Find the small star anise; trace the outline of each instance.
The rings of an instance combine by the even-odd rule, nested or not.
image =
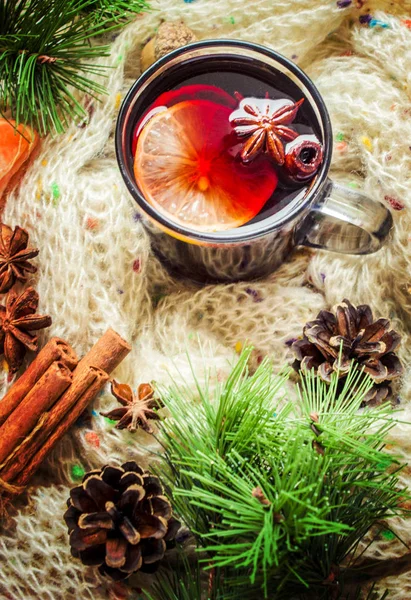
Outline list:
[[[104,416],[113,420],[119,421],[116,426],[117,429],[127,429],[133,433],[139,427],[150,433],[154,433],[148,419],[160,419],[154,408],[161,408],[161,402],[156,398],[154,398],[154,388],[149,384],[142,384],[138,386],[137,394],[134,394],[130,386],[126,384],[120,384],[113,379],[111,389],[112,393],[123,406],[101,414]]]
[[[20,368],[27,350],[37,351],[38,347],[38,337],[29,333],[30,331],[39,330],[50,326],[52,322],[51,317],[35,314],[38,306],[39,296],[33,288],[29,288],[19,295],[12,291],[8,294],[5,306],[0,305],[0,353],[5,355],[5,359],[10,369],[10,373],[15,373]]]
[[[260,152],[267,152],[279,166],[283,166],[285,159],[285,153],[283,141],[289,142],[298,137],[298,133],[286,125],[292,123],[304,98],[295,103],[289,100],[282,101],[266,99],[245,98],[240,103],[240,107],[230,115],[230,121],[238,136],[248,138],[243,147],[240,156],[245,163],[254,159]]]
[[[29,235],[26,230],[18,226],[13,230],[8,226],[2,223],[0,227],[0,293],[4,293],[11,289],[16,281],[26,282],[26,273],[35,273],[38,269],[28,261],[39,254],[39,249],[28,248]]]

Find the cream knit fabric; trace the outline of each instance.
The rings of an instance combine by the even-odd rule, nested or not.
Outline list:
[[[133,352],[117,370],[116,378],[133,386],[144,380],[167,381],[169,377],[191,379],[186,353],[187,349],[200,380],[209,368],[216,378],[224,377],[242,344],[247,340],[255,345],[255,360],[268,353],[279,367],[290,353],[287,342],[299,334],[305,321],[313,317],[319,309],[347,297],[354,302],[370,304],[378,316],[389,316],[404,338],[400,356],[408,366],[411,354],[411,0],[355,0],[351,2],[324,0],[152,0],[153,12],[140,17],[112,41],[111,57],[105,61],[113,67],[106,82],[109,92],[100,103],[88,101],[90,118],[83,128],[72,125],[64,136],[43,141],[42,152],[25,177],[19,190],[10,195],[3,220],[28,228],[33,244],[41,248],[35,284],[41,299],[40,311],[53,315],[54,324],[46,335],[57,335],[69,340],[81,355],[111,325],[133,344]],[[395,224],[393,240],[380,253],[367,257],[344,257],[323,252],[298,251],[287,264],[265,281],[195,288],[172,280],[150,253],[149,242],[117,168],[112,134],[120,102],[139,73],[140,49],[162,20],[183,20],[200,38],[237,38],[265,44],[293,58],[314,79],[324,97],[332,117],[335,141],[332,171],[337,179],[364,191],[392,208]],[[98,412],[116,403],[108,393],[98,397],[92,411],[61,443],[34,482],[28,503],[20,502],[13,522],[0,535],[0,600],[87,600],[138,598],[139,592],[101,579],[95,572],[71,558],[62,516],[70,487],[76,483],[74,467],[91,468],[136,457],[146,462],[151,446],[150,436],[117,431]],[[394,600],[411,599],[411,575],[385,581]],[[411,460],[411,430],[403,424],[393,436],[405,458]],[[374,548],[375,555],[394,556],[407,551],[398,543],[381,538]],[[405,418],[411,418],[411,373],[406,372],[401,399]],[[398,521],[394,527],[405,542],[411,543],[411,525]],[[359,16],[369,11],[373,21],[360,24]],[[403,481],[411,481],[411,468],[402,474]]]

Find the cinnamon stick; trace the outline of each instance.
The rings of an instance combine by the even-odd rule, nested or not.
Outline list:
[[[33,457],[40,449],[50,435],[56,428],[58,424],[66,418],[70,418],[67,414],[81,399],[90,387],[103,372],[93,367],[88,367],[73,378],[72,383],[59,400],[52,406],[50,410],[42,415],[33,431],[8,458],[3,468],[0,468],[0,477],[3,481],[10,482],[21,472]]]
[[[102,370],[96,368],[96,378],[72,409],[67,414],[66,418],[61,421],[54,430],[48,435],[47,439],[41,448],[26,466],[13,483],[13,485],[20,486],[25,486],[46,457],[56,444],[72,425],[79,417],[93,399],[101,390],[110,377]]]
[[[3,424],[0,428],[0,465],[6,459],[31,431],[44,411],[51,407],[71,383],[73,376],[68,367],[59,361],[52,364],[32,388]]]
[[[61,362],[53,363],[29,390],[0,428],[0,501],[3,494],[11,496],[21,493],[31,477],[55,445],[79,417],[88,405],[101,390],[109,378],[108,374],[114,370],[131,350],[130,345],[113,330],[109,329],[80,362],[72,374]],[[66,368],[68,380],[59,390],[57,384],[48,382],[50,371],[54,371],[57,363],[61,371]],[[77,359],[71,363],[74,367]],[[67,389],[72,380],[71,387]]]
[[[120,335],[110,328],[97,342],[78,364],[75,372],[79,371],[89,366],[94,366],[99,368],[109,374],[118,366],[131,350],[131,346]]]
[[[53,362],[59,361],[66,365],[71,371],[78,365],[78,358],[73,350],[68,343],[61,339],[57,338],[52,338],[43,348],[20,378],[16,381],[0,402],[0,426],[3,424],[41,377],[47,370]]]

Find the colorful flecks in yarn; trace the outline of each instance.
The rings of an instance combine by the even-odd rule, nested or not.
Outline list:
[[[364,25],[368,25],[372,19],[372,16],[369,14],[363,14],[365,15],[360,15],[359,20],[360,23]]]
[[[114,105],[116,110],[120,109],[121,101],[122,98],[120,93],[117,93],[115,99],[115,103]]]
[[[346,8],[352,5],[352,0],[337,0],[337,7],[343,9],[341,8]]]
[[[361,136],[360,140],[365,147],[368,151],[372,151],[373,147],[372,143],[369,137],[365,136]]]
[[[76,464],[71,467],[71,476],[74,481],[81,480],[85,474],[85,469],[80,465]]]
[[[345,136],[343,132],[338,132],[335,137],[335,141],[337,142],[335,146],[335,148],[339,153],[343,153],[347,151],[348,146],[347,142],[345,140]]]
[[[373,29],[379,30],[388,29],[392,26],[388,23],[375,18],[370,14],[368,13],[366,14],[360,15],[359,20],[359,22],[363,25],[365,25]]]
[[[388,529],[381,532],[382,537],[387,540],[390,541],[394,540],[396,538],[395,533]]]
[[[387,195],[385,195],[384,200],[389,203],[392,208],[397,211],[402,211],[405,207],[405,205],[399,200],[391,196]]]
[[[348,144],[345,141],[337,143],[335,147],[338,152],[343,153],[347,150],[348,146]]]
[[[263,297],[261,296],[260,292],[252,288],[248,288],[245,290],[248,295],[251,296],[254,302],[259,303],[263,301]]]
[[[243,348],[243,343],[241,341],[237,341],[235,345],[235,351],[239,354],[240,354]]]
[[[36,191],[35,195],[37,200],[40,200],[42,195],[43,184],[42,179],[40,176],[37,181],[36,187]]]
[[[100,446],[100,439],[97,433],[93,431],[87,431],[84,437],[86,442],[90,445],[94,447],[99,448]]]
[[[95,218],[91,217],[87,217],[86,220],[86,229],[91,230],[95,230],[99,228],[100,224],[99,220]]]
[[[135,273],[140,273],[141,271],[141,262],[138,258],[134,260],[132,268]]]
[[[59,198],[60,198],[61,194],[58,184],[55,182],[54,181],[51,185],[52,198],[53,206],[57,206]]]
[[[387,29],[391,27],[390,24],[377,19],[371,18],[371,19],[368,24],[370,26],[369,27],[377,29]]]

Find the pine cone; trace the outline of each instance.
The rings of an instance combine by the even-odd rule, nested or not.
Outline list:
[[[105,466],[102,470],[92,471],[85,475],[81,485],[71,490],[67,510],[64,517],[69,530],[72,556],[80,558],[84,565],[99,566],[100,573],[108,576],[115,580],[125,579],[138,570],[153,572],[165,554],[167,544],[173,541],[181,524],[172,515],[172,509],[169,501],[163,494],[163,490],[158,478],[143,470],[134,462],[128,462],[119,467]]]
[[[304,371],[315,369],[323,380],[329,384],[333,373],[337,372],[340,378],[346,377],[353,359],[375,382],[372,390],[368,393],[364,401],[377,403],[382,401],[390,395],[391,389],[389,382],[402,374],[403,369],[399,359],[393,351],[400,345],[401,337],[398,333],[390,329],[390,323],[388,319],[381,318],[374,321],[371,308],[367,305],[354,306],[345,298],[342,303],[336,306],[332,312],[324,310],[320,312],[315,320],[307,323],[303,330],[303,338],[293,343],[292,348],[296,358],[295,368]]]

